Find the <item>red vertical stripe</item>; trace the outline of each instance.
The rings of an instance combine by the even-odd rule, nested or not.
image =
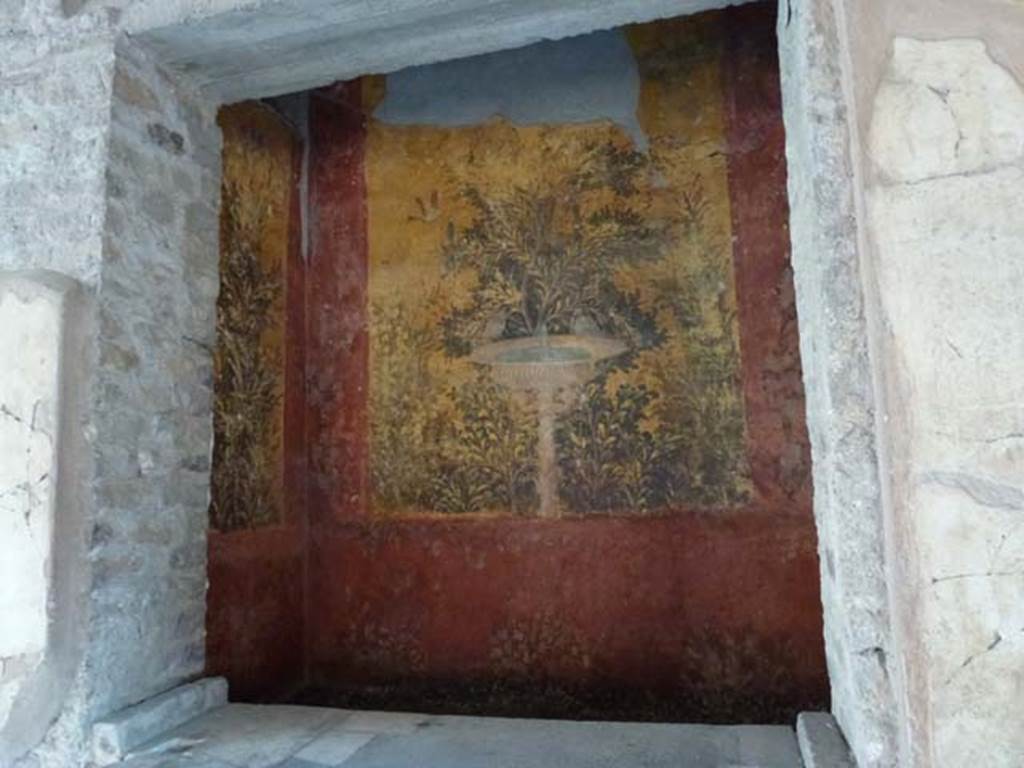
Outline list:
[[[775,3],[760,3],[727,9],[723,18],[724,45],[722,63],[729,182],[734,250],[734,262],[742,353],[742,365],[751,470],[758,497],[779,505],[777,514],[807,515],[810,506],[809,451],[804,412],[797,329],[789,255],[787,177],[774,18],[777,11]]]
[[[358,80],[320,90],[311,97],[310,127],[312,154],[310,173],[311,245],[308,326],[311,365],[307,382],[310,452],[310,507],[313,523],[329,518],[366,514],[368,505],[368,376],[369,336],[367,302],[368,254],[365,166],[366,119],[361,107],[361,88]]]
[[[302,207],[301,192],[304,146],[297,140],[292,159],[292,191],[289,218],[289,237],[286,267],[286,308],[284,431],[284,513],[289,524],[304,528],[306,521],[306,426],[305,377],[306,355],[305,301],[306,283],[305,265],[302,250]]]

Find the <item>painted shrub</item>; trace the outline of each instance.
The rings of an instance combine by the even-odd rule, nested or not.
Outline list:
[[[248,528],[280,521],[284,480],[283,437],[285,372],[286,272],[291,223],[293,137],[264,106],[247,103],[221,109],[218,121],[224,134],[221,218],[220,285],[217,307],[217,341],[215,351],[214,447],[211,480],[210,524],[217,530]]]
[[[369,231],[370,473],[373,511],[378,514],[490,514],[552,517],[601,514],[659,514],[682,508],[732,506],[749,497],[728,185],[719,68],[703,50],[699,27],[662,24],[634,28],[624,37],[637,79],[634,125],[592,114],[576,119],[545,119],[543,107],[527,121],[484,116],[454,124],[406,106],[388,91],[392,78],[364,80],[363,97],[368,120],[366,168]]]
[[[774,3],[755,4],[336,84],[310,95],[310,216],[306,387],[309,470],[308,585],[317,609],[307,614],[308,703],[497,715],[733,722],[792,722],[795,713],[827,700],[808,451],[788,244],[784,144],[778,81]]]

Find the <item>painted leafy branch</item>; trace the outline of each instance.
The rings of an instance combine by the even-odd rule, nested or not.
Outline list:
[[[667,447],[657,434],[643,429],[640,425],[653,395],[646,387],[627,384],[619,387],[614,396],[608,394],[604,379],[587,384],[577,407],[560,420],[556,433],[562,477],[561,495],[571,509],[580,513],[610,511],[625,509],[641,513],[649,511],[660,500],[651,469],[657,465]]]
[[[440,331],[408,308],[397,304],[373,306],[376,353],[373,357],[371,400],[371,477],[376,501],[386,510],[416,508],[449,513],[468,513],[500,509],[525,514],[535,503],[534,477],[536,470],[536,416],[527,405],[514,400],[510,394],[481,376],[453,388],[430,364],[431,355],[441,348]]]
[[[451,428],[445,442],[447,460],[433,486],[433,503],[437,509],[449,512],[473,512],[488,508],[506,509],[516,513],[524,513],[534,506],[537,441],[536,417],[529,407],[516,401],[504,390],[482,375],[453,392],[453,400],[460,418]]]
[[[505,338],[572,332],[577,322],[586,322],[611,335],[628,339],[644,332],[644,320],[622,311],[623,299],[612,278],[622,265],[660,259],[669,241],[668,226],[641,214],[637,179],[646,172],[649,160],[641,153],[607,144],[590,146],[574,171],[495,194],[486,194],[470,186],[461,193],[476,213],[472,225],[459,232],[450,222],[444,247],[445,268],[450,273],[471,269],[477,276],[477,287],[469,305],[453,311],[443,320],[449,352],[462,355],[497,317],[502,324],[499,336]]]
[[[215,355],[214,443],[212,473],[211,525],[216,529],[228,530],[259,525],[277,519],[279,512],[274,492],[277,459],[276,440],[278,429],[274,417],[281,399],[281,376],[279,363],[271,357],[262,340],[273,322],[282,294],[281,273],[262,267],[259,257],[259,234],[266,211],[242,200],[238,188],[227,183],[222,204],[222,232],[221,283],[217,306],[217,345]]]
[[[724,295],[729,278],[722,270],[719,254],[729,246],[712,235],[706,218],[710,209],[700,177],[694,176],[683,195],[680,219],[680,242],[697,257],[686,263],[660,265],[655,301],[661,312],[673,318],[678,334],[644,361],[650,377],[646,384],[627,384],[610,391],[607,373],[588,384],[576,407],[560,418],[556,433],[564,501],[574,512],[607,511],[647,512],[677,505],[726,506],[745,498],[748,469],[746,464],[744,411],[739,376],[739,354],[734,334],[735,311]],[[611,365],[626,369],[631,365],[631,355]]]
[[[372,315],[377,353],[372,356],[370,413],[372,423],[371,460],[371,480],[377,500],[386,507],[419,506],[427,503],[427,490],[438,469],[438,456],[429,439],[443,419],[437,408],[439,394],[438,385],[431,373],[428,356],[440,343],[439,333],[432,326],[417,322],[408,308],[398,304],[373,304]]]

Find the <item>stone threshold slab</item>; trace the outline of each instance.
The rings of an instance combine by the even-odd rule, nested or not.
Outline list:
[[[805,768],[857,768],[845,738],[836,720],[831,714],[822,712],[805,712],[798,715],[796,731],[798,743]]]
[[[122,761],[130,751],[212,710],[227,704],[228,686],[226,679],[219,677],[211,677],[180,686],[116,713],[95,723],[92,730],[93,759],[98,766],[106,766]]]

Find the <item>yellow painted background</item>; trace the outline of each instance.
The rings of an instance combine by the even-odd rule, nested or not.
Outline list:
[[[597,141],[631,148],[630,135],[611,122],[520,126],[499,118],[469,127],[385,124],[371,118],[368,127],[366,164],[369,258],[371,409],[385,400],[386,377],[380,374],[394,343],[376,333],[382,313],[400,308],[407,322],[425,330],[437,326],[447,309],[464,305],[475,282],[471,274],[445,278],[441,253],[447,227],[470,226],[475,212],[459,193],[469,185],[484,194],[517,186],[527,187],[577,166],[584,145]],[[673,281],[707,280],[708,267],[721,278],[702,289],[701,323],[707,333],[723,333],[739,351],[732,266],[732,235],[725,148],[720,59],[715,43],[721,37],[702,28],[706,22],[693,18],[632,27],[626,33],[637,60],[642,81],[637,112],[656,169],[643,188],[643,216],[672,223],[678,237],[660,262],[620,270],[615,281],[653,307],[660,287]],[[613,373],[607,381],[611,391],[625,382],[643,383],[656,390],[665,375],[686,375],[687,334],[662,309],[657,320],[668,338],[659,349],[640,352],[635,367]],[[468,358],[450,358],[428,331],[422,343],[433,347],[424,360],[431,378],[441,378],[455,386],[472,380],[478,371]],[[706,207],[700,242],[684,233],[685,200],[701,186]],[[370,115],[386,91],[386,78],[364,78],[364,106]],[[434,418],[458,419],[460,415],[445,402],[443,393],[432,392]],[[417,432],[427,444],[434,438],[426,416],[410,409],[409,419],[425,418]],[[734,491],[741,495],[749,489],[749,478],[737,476]],[[731,407],[743,407],[737,379]],[[423,509],[387,510],[378,505],[378,512],[430,512]],[[600,206],[600,194],[589,199],[589,205]],[[648,412],[648,427],[656,427],[656,419]]]

